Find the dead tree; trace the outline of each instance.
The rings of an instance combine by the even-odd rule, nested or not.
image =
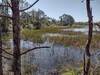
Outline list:
[[[88,22],[89,27],[88,36],[88,40],[85,48],[85,52],[86,54],[84,56],[84,75],[89,75],[90,68],[91,64],[91,56],[90,49],[92,38],[93,26],[93,22],[92,9],[90,6],[90,0],[86,0],[86,6],[87,10]]]

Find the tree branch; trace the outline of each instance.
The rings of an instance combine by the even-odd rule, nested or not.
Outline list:
[[[36,4],[39,0],[36,0],[35,2],[28,7],[24,9],[20,10],[20,12],[22,12],[29,9]]]
[[[6,3],[5,5],[1,3],[0,6],[1,7],[8,7],[12,9],[12,8],[11,4],[7,1],[7,5]]]
[[[12,60],[13,59],[8,57],[1,55],[0,56],[8,60]]]
[[[100,24],[96,23],[95,24],[100,28]]]
[[[51,48],[48,46],[44,46],[42,47],[36,47],[28,50],[20,54],[21,55],[27,54],[27,53],[36,49],[47,48]]]
[[[48,46],[44,46],[42,47],[35,47],[24,52],[19,55],[22,55],[27,54],[27,53],[36,49],[47,48],[51,48]],[[14,55],[1,48],[0,49],[2,49],[2,51],[9,55],[13,56]]]
[[[12,17],[5,15],[0,14],[0,17],[6,17],[12,19],[14,19]]]
[[[0,4],[0,7],[9,7],[9,5],[4,5]]]
[[[5,53],[11,55],[12,56],[14,55],[8,52],[4,49],[1,48],[0,49],[2,49],[3,53],[4,51]]]
[[[11,4],[7,1],[8,6],[12,9],[12,8]]]

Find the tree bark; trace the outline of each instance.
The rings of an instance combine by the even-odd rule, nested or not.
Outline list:
[[[84,68],[84,75],[89,75],[90,68],[91,64],[91,57],[90,59],[91,56],[90,51],[90,47],[92,39],[93,25],[92,13],[92,9],[90,7],[90,0],[86,0],[87,13],[88,19],[89,28],[88,35],[88,40],[86,45],[85,52],[87,57],[84,63],[85,63]]]
[[[2,25],[0,25],[0,75],[3,75],[3,71],[2,62]]]
[[[37,3],[39,0],[36,0],[33,4],[26,8],[22,10],[19,10],[19,2],[21,1],[17,0],[11,0],[11,4],[8,3],[8,5],[0,5],[0,6],[5,7],[10,7],[12,11],[12,17],[1,14],[0,13],[0,17],[4,17],[12,19],[12,21],[13,27],[12,25],[13,29],[13,55],[7,52],[5,53],[12,55],[13,57],[12,71],[14,72],[14,75],[21,75],[21,60],[20,45],[20,24],[19,26],[20,22],[20,12],[27,10]],[[0,41],[0,46],[1,46],[0,50],[0,54],[3,54],[2,53],[2,41]],[[0,64],[0,68],[1,66],[2,67],[2,55],[0,57],[0,62],[1,60]],[[2,71],[3,73],[2,68],[0,70],[0,75],[2,75]]]
[[[13,69],[12,67],[14,74],[15,75],[21,75],[21,63],[20,50],[20,24],[19,26],[20,22],[19,24],[20,17],[19,6],[19,0],[11,0],[12,6],[12,13],[13,21],[12,19],[13,27],[13,54],[14,58],[13,63]]]

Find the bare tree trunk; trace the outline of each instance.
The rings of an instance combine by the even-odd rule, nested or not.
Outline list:
[[[14,44],[13,53],[14,58],[13,63],[13,67],[14,75],[21,75],[21,63],[20,50],[20,27],[19,22],[20,18],[19,5],[19,0],[13,0],[11,1],[12,5],[12,10],[13,16],[12,14],[13,20],[12,19],[13,27],[13,46]]]
[[[3,71],[2,62],[2,25],[0,25],[0,75],[3,75]]]
[[[13,55],[11,53],[12,57],[13,56],[13,62],[12,69],[14,73],[14,75],[21,75],[21,60],[20,45],[20,24],[19,26],[20,22],[19,24],[20,20],[20,12],[22,12],[29,9],[39,1],[40,0],[37,0],[32,4],[28,7],[24,9],[20,10],[19,9],[19,4],[20,0],[11,0],[11,4],[10,5],[8,1],[8,5],[0,5],[0,6],[5,7],[10,7],[12,11],[12,17],[5,15],[0,14],[0,17],[4,17],[12,19],[13,27],[12,25],[13,29]],[[1,62],[0,63],[0,67],[2,67],[2,54],[0,57]],[[22,53],[22,55],[25,54],[30,51],[34,49],[31,49],[26,52]],[[2,53],[2,47],[1,46],[0,52],[1,55]],[[3,72],[1,68],[0,71],[1,74],[0,75],[3,75],[2,74],[2,72]],[[0,41],[0,46],[2,45],[2,41]],[[7,52],[7,54],[10,54],[10,53]]]
[[[83,63],[87,63],[84,65],[84,75],[89,75],[89,72],[91,64],[91,57],[90,59],[91,56],[90,51],[90,47],[92,38],[93,26],[92,12],[92,9],[90,7],[90,0],[86,0],[87,13],[88,19],[89,28],[88,37],[88,41],[86,46],[85,51],[87,58],[86,57],[87,60]]]

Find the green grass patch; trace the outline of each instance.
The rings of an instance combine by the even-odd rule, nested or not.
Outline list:
[[[42,36],[41,38],[42,34],[44,33],[39,30],[35,30],[23,29],[21,33],[22,39],[27,40],[29,40],[35,42],[42,42]]]
[[[61,75],[73,75],[75,74],[71,71],[69,72],[64,73]]]
[[[10,34],[4,34],[3,36],[2,34],[2,39],[3,41],[7,41],[12,38],[12,35]]]
[[[60,32],[60,29],[53,27],[45,27],[47,28],[43,28],[39,30],[34,29],[30,30],[28,29],[24,29],[21,31],[21,35],[22,39],[27,40],[29,40],[35,42],[43,42],[44,39],[42,37],[43,34],[48,33],[55,33]]]
[[[86,37],[84,36],[66,36],[68,37],[62,36],[58,36],[56,37],[52,37],[48,38],[50,39],[50,42],[54,42],[58,44],[62,44],[66,46],[71,46],[80,47],[84,47],[86,43]]]
[[[50,27],[46,27],[39,30],[32,29],[32,30],[27,29],[23,29],[21,32],[21,35],[22,39],[27,40],[34,41],[32,42],[40,43],[45,41],[45,38],[42,37],[43,34],[50,33],[57,33],[66,35],[68,36],[55,36],[49,37],[51,36],[48,37],[50,42],[53,42],[57,44],[61,44],[65,46],[65,47],[72,46],[83,48],[85,48],[87,41],[87,35],[82,34],[84,33],[78,32],[68,31],[64,32],[60,29],[63,29],[58,27],[54,26],[56,27],[52,26],[48,26]],[[93,35],[92,43],[91,44],[91,48],[100,48],[100,34],[99,33],[95,35]]]

